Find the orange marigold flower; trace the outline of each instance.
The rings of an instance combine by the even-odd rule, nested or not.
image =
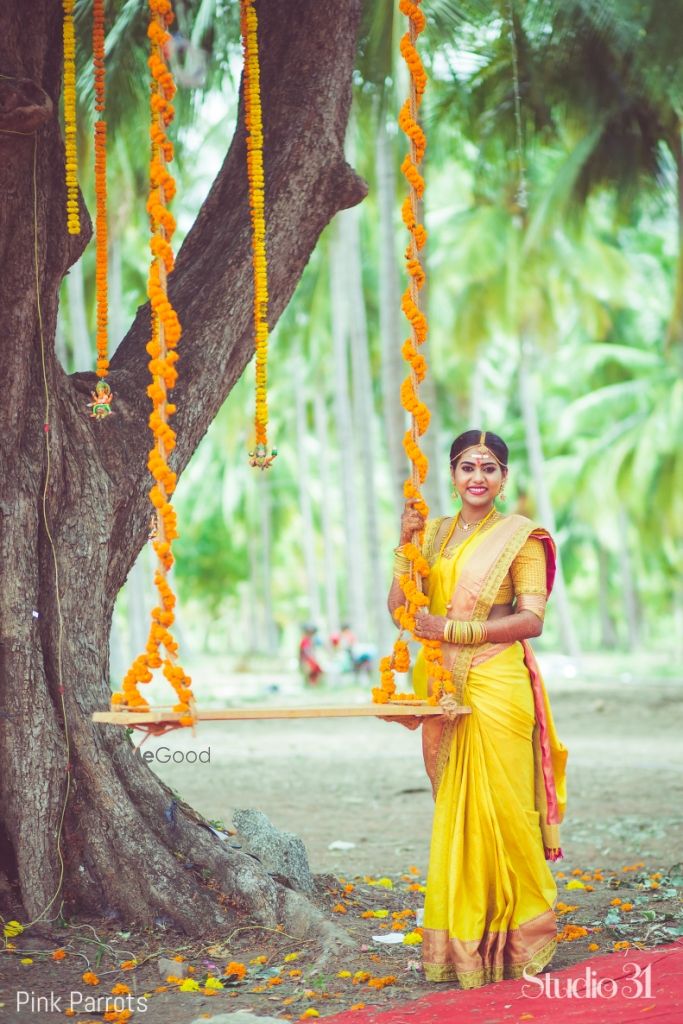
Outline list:
[[[90,971],[86,971],[82,976],[82,981],[88,985],[95,986],[99,984],[100,980],[94,972]]]
[[[622,951],[631,948],[631,943],[627,941],[618,941],[613,944],[613,951]]]
[[[342,903],[338,903],[332,907],[332,912],[342,914],[347,914],[347,909]]]
[[[127,995],[131,993],[131,989],[126,985],[122,983],[116,983],[111,990],[113,995]]]
[[[246,966],[240,962],[230,961],[225,967],[223,972],[226,977],[232,976],[237,977],[239,981],[243,980],[247,972]]]
[[[629,902],[625,902],[621,904],[621,910],[627,912],[632,910],[634,905]]]
[[[587,946],[588,950],[593,952],[599,950],[600,946],[596,943],[591,943]]]
[[[613,906],[617,906],[621,905],[621,899],[617,897],[615,897],[610,901],[610,905]]]
[[[579,938],[585,937],[589,934],[587,929],[583,927],[569,924],[570,925],[565,925],[562,931],[558,936],[558,941],[574,941]]]
[[[120,969],[125,970],[129,970],[134,969],[137,965],[137,960],[133,959],[124,961],[120,965]]]
[[[51,958],[56,961],[60,961],[66,958],[67,954],[63,948],[60,948],[53,951]]]
[[[367,983],[369,987],[380,990],[389,985],[394,984],[397,980],[395,976],[389,975],[388,976],[375,978],[370,978]]]

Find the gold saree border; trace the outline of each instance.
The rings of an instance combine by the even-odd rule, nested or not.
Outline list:
[[[528,961],[524,964],[516,964],[490,967],[470,972],[460,972],[452,965],[434,965],[424,964],[425,980],[432,982],[440,982],[457,981],[462,989],[471,989],[499,981],[518,979],[524,976],[525,969],[528,975],[538,974],[551,960],[557,947],[557,939],[551,939]]]
[[[522,977],[525,971],[529,974],[537,974],[550,962],[557,946],[557,923],[554,911],[550,909],[521,925],[508,931],[486,931],[480,940],[463,941],[451,936],[446,929],[424,929],[423,957],[426,980],[434,982],[457,981],[462,988],[474,988],[491,982]],[[490,961],[475,969],[470,969],[474,956]],[[519,945],[531,946],[532,952],[519,959]],[[506,950],[511,957],[506,963]],[[429,956],[434,956],[434,962],[429,961]],[[537,936],[534,949],[533,936]]]

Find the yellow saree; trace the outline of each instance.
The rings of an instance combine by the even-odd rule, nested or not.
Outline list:
[[[424,758],[436,795],[424,918],[423,961],[428,981],[457,980],[463,988],[537,972],[550,961],[556,945],[555,882],[545,860],[560,856],[558,826],[565,806],[564,771],[566,752],[556,735],[543,682],[527,642],[472,647],[444,645],[445,663],[450,667],[459,697],[473,712],[450,724],[434,718],[423,723]],[[469,537],[446,558],[441,553],[432,564],[428,588],[431,614],[463,618],[487,619],[501,581],[522,546],[531,535],[546,540],[549,591],[554,573],[554,548],[547,534],[519,515],[498,519],[490,529]],[[426,670],[421,653],[414,664],[413,685],[418,696],[427,696]]]

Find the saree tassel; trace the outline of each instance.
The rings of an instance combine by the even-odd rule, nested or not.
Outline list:
[[[564,856],[562,848],[551,848],[545,847],[544,850],[545,855],[545,859],[552,862],[557,861],[564,858]]]

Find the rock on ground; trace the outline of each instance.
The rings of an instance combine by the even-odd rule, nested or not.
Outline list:
[[[263,865],[266,870],[278,881],[290,888],[301,892],[310,893],[314,892],[314,881],[310,869],[306,849],[301,839],[293,833],[278,830],[261,811],[253,809],[237,809],[233,815],[233,822],[241,837],[246,841],[249,850]]]

